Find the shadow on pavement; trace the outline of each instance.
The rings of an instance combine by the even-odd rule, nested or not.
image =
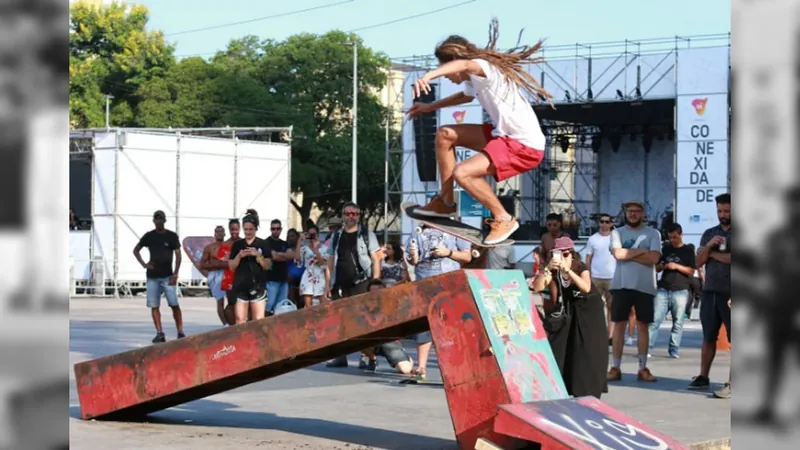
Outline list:
[[[363,426],[336,422],[326,420],[295,417],[283,417],[270,413],[242,411],[234,410],[239,407],[233,404],[204,399],[150,415],[138,422],[145,423],[178,426],[182,425],[250,429],[278,430],[295,434],[345,442],[357,445],[393,450],[413,450],[430,449],[454,450],[459,449],[455,441]],[[75,406],[70,406],[70,417],[80,419],[80,409]]]

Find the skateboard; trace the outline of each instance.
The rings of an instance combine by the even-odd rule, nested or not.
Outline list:
[[[407,217],[450,235],[463,239],[478,247],[486,248],[490,248],[513,245],[516,241],[509,239],[496,244],[485,244],[483,240],[485,236],[481,229],[477,228],[449,218],[429,217],[417,214],[413,211],[421,205],[411,202],[402,202],[401,208]],[[479,250],[473,250],[473,257],[481,256]],[[416,231],[418,234],[422,232],[422,226],[417,226]]]
[[[194,266],[204,277],[208,276],[208,271],[200,267],[203,251],[207,245],[209,245],[214,242],[214,236],[191,236],[184,239],[182,244],[184,251]]]
[[[404,379],[396,382],[397,384],[410,385],[426,385],[443,386],[443,382],[436,380],[428,380],[408,379]]]

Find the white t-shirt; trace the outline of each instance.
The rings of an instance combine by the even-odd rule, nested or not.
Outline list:
[[[611,235],[603,236],[598,232],[591,236],[587,242],[587,254],[593,255],[590,269],[592,278],[612,280],[616,267],[616,260],[611,252]]]
[[[494,126],[493,136],[506,136],[536,150],[545,150],[545,137],[540,127],[538,119],[530,103],[524,99],[519,86],[508,81],[499,70],[484,59],[474,59],[473,61],[480,65],[486,77],[471,75],[469,80],[465,81],[464,95],[476,98],[492,119]]]

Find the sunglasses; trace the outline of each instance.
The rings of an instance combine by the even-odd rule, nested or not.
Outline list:
[[[271,231],[278,231],[282,230],[282,227],[271,227]]]
[[[343,214],[348,217],[357,217],[361,214],[358,212],[347,212]]]
[[[602,224],[609,224],[612,222],[609,220],[600,220],[599,222]]]

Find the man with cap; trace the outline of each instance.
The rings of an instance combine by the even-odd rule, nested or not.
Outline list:
[[[649,347],[649,326],[654,320],[654,299],[657,291],[656,266],[661,257],[661,235],[657,230],[644,224],[644,204],[639,201],[629,201],[622,205],[625,212],[626,225],[611,231],[611,251],[617,263],[611,285],[611,291],[614,300],[611,307],[611,320],[613,324],[612,346],[613,350],[612,365],[607,376],[608,381],[617,381],[622,379],[621,364],[625,330],[631,308],[635,308],[639,335],[637,344],[639,364],[637,375],[637,380],[649,382],[657,381],[647,367],[647,358]]]
[[[152,342],[157,343],[165,342],[165,335],[162,328],[160,308],[162,294],[166,296],[167,304],[171,307],[177,330],[177,338],[185,337],[183,330],[182,315],[178,301],[176,288],[179,269],[181,264],[181,247],[178,235],[174,232],[165,228],[166,217],[163,211],[158,210],[153,215],[153,222],[156,228],[144,234],[132,252],[137,260],[146,271],[147,283],[146,282],[147,301],[157,333]],[[149,261],[145,262],[140,254],[141,248],[148,248],[149,254]],[[173,254],[175,259],[175,266],[173,271]]]

